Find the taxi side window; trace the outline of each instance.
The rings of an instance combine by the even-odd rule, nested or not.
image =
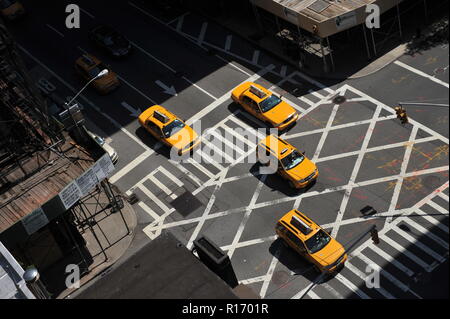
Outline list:
[[[247,104],[250,105],[251,105],[253,101],[248,97],[247,96],[243,96],[242,101]]]
[[[158,128],[157,125],[150,121],[147,121],[147,126],[156,134],[160,135],[161,133],[160,128],[159,130],[159,126]]]
[[[302,241],[292,233],[291,232],[287,232],[287,234],[286,234],[289,240],[293,242],[300,250],[305,251],[305,247]]]

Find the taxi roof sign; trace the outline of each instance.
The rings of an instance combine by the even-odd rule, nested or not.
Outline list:
[[[249,91],[253,94],[260,98],[262,98],[266,96],[266,93],[262,90],[255,86],[251,85]]]
[[[161,122],[165,124],[169,121],[169,118],[164,114],[158,111],[154,111],[153,116],[156,119]]]
[[[307,224],[298,217],[294,215],[293,215],[291,220],[291,224],[305,235],[308,235],[312,230]]]

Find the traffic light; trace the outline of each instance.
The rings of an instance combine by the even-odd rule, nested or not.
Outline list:
[[[406,111],[403,107],[399,106],[398,106],[394,108],[396,112],[398,120],[399,119],[400,119],[402,124],[405,124],[409,122],[408,119],[408,117]]]
[[[378,245],[380,242],[378,235],[378,229],[377,231],[376,226],[375,226],[371,229],[370,233],[371,231],[371,236],[374,243],[374,244]]]

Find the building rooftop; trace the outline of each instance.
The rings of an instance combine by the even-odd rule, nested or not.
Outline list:
[[[112,266],[111,270],[103,276],[93,280],[88,286],[82,287],[70,297],[80,299],[238,299],[238,297],[226,283],[210,270],[169,232],[163,232],[160,236],[139,250],[130,257]]]

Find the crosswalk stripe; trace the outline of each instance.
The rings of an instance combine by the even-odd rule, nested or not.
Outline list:
[[[149,207],[143,202],[141,200],[138,204],[138,206],[139,206],[155,220],[159,219],[160,216],[156,213]]]
[[[244,154],[242,150],[241,152],[239,148],[238,148],[230,141],[224,136],[221,136],[216,130],[212,130],[211,132],[210,130],[210,135],[213,135],[214,137],[222,142],[230,148],[234,150],[237,154],[237,155],[241,155]]]
[[[234,158],[229,155],[222,149],[221,149],[212,142],[210,142],[204,139],[203,142],[208,147],[214,150],[215,154],[219,154],[223,157],[225,158],[228,163],[232,163],[234,162]]]
[[[432,207],[438,211],[443,214],[448,214],[448,209],[446,209],[437,204],[431,200],[432,201],[428,201],[427,204]]]
[[[313,106],[315,103],[303,96],[299,97],[299,99],[305,103],[306,103],[311,106]]]
[[[416,246],[423,251],[435,259],[441,262],[444,258],[445,261],[445,258],[440,255],[430,248],[426,246],[409,234],[402,229],[398,227],[396,227],[395,231],[401,236],[411,243],[412,244]]]
[[[306,294],[313,299],[321,299],[318,295],[311,290]]]
[[[193,174],[178,162],[174,161],[169,159],[169,162],[180,170],[181,172],[187,176],[199,186],[203,185],[203,183],[198,177]]]
[[[449,243],[445,241],[439,237],[434,234],[430,232],[430,230],[417,223],[413,220],[411,219],[406,220],[403,221],[408,225],[409,225],[413,227],[418,231],[431,239],[436,242],[443,247],[447,249],[449,248]]]
[[[157,205],[166,213],[170,212],[170,208],[169,208],[156,196],[145,186],[144,185],[140,185],[139,187],[142,192],[148,197]]]
[[[208,178],[212,179],[214,176],[210,171],[205,168],[196,161],[191,158],[190,158],[186,161],[190,164],[191,164],[207,176],[208,176]],[[203,183],[204,182],[200,183],[203,184]]]
[[[363,273],[357,268],[347,261],[347,262],[345,265],[345,267],[356,275],[365,282],[367,277],[367,275]],[[396,299],[396,298],[384,289],[380,287],[378,288],[371,288],[373,289],[384,296],[385,298],[392,299]]]
[[[351,282],[339,273],[334,277],[337,279],[344,285],[349,289],[356,294],[362,299],[372,299],[360,289],[357,287]]]
[[[220,172],[221,171],[225,168],[223,166],[218,163],[218,162],[213,159],[207,154],[201,150],[198,150],[198,152],[203,160],[217,168]]]
[[[236,116],[232,116],[228,118],[242,128],[247,130],[253,135],[257,138],[260,139],[264,137],[257,130],[245,123],[237,117]],[[259,122],[261,127],[266,127],[266,125],[258,119],[255,118],[251,116],[247,113],[245,112],[240,113],[251,121],[258,122]]]
[[[345,299],[342,295],[331,286],[330,285],[326,283],[321,283],[323,284],[319,285],[325,289],[336,298],[339,299]]]
[[[382,268],[381,267],[381,272],[380,274],[382,275],[403,291],[405,292],[410,291],[409,287],[404,284],[393,276],[387,271]],[[374,262],[364,255],[363,254],[359,254],[357,257],[363,261],[367,264],[375,264]]]
[[[443,231],[447,233],[449,233],[449,228],[444,224],[440,222],[440,221],[433,217],[428,215],[428,214],[419,209],[415,210],[420,214],[422,218],[423,218],[437,227]]]
[[[176,177],[170,172],[162,166],[160,166],[159,169],[159,171],[163,174],[173,182],[179,187],[182,187],[184,185],[183,182]]]
[[[380,240],[385,242],[406,256],[425,269],[429,269],[429,265],[426,263],[421,259],[412,253],[410,252],[405,248],[386,236],[382,236],[381,238],[380,236]]]
[[[382,250],[379,247],[375,246],[371,246],[370,249],[396,267],[410,277],[412,277],[415,273],[410,269],[398,261],[393,257]]]
[[[170,189],[165,185],[162,182],[158,181],[160,180],[153,175],[159,170],[156,171],[154,171],[152,175],[149,177],[153,177],[154,178],[149,178],[151,182],[155,184],[158,187],[165,193],[171,197],[171,199],[175,199],[176,197]]]
[[[257,145],[249,141],[249,139],[245,139],[243,136],[238,134],[232,129],[226,125],[224,124],[222,124],[222,128],[227,132],[234,136],[237,139],[241,141],[245,144],[250,147],[254,147]],[[253,134],[253,135],[257,136],[254,134]],[[236,144],[235,147],[237,147]],[[252,133],[251,130],[250,132]]]
[[[322,95],[316,91],[313,91],[309,93],[320,99],[321,100],[325,99],[325,96]]]
[[[449,196],[448,196],[442,192],[439,192],[438,195],[440,197],[446,201],[449,202]]]

